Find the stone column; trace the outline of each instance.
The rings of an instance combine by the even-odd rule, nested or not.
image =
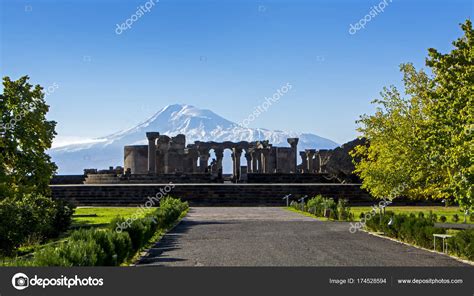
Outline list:
[[[328,154],[328,150],[327,149],[323,149],[318,151],[319,167],[319,172],[321,173],[325,173],[326,171],[326,166]]]
[[[247,163],[247,173],[251,173],[252,171],[252,158],[250,153],[248,152],[250,151],[246,151],[245,156]]]
[[[271,150],[263,148],[265,149],[262,149],[262,168],[261,172],[264,173],[270,173],[269,168],[269,157],[270,151]]]
[[[159,132],[148,132],[147,131],[146,136],[148,139],[148,173],[153,174],[157,173],[156,172],[156,140],[159,136]]]
[[[198,159],[198,154],[197,150],[194,149],[196,148],[187,148],[186,147],[185,152],[186,157],[187,155],[188,161],[187,165],[190,166],[186,169],[189,171],[193,173],[199,172],[198,171],[197,161]]]
[[[162,167],[161,171],[162,173],[167,174],[171,172],[170,169],[170,138],[167,136],[163,136],[159,138],[159,147],[161,154],[162,155],[160,159],[161,161],[161,167]],[[172,157],[171,160],[172,162]]]
[[[321,159],[319,151],[316,151],[316,153],[314,159],[314,164],[313,164],[315,172],[318,173],[322,172],[321,171],[320,165],[321,163]]]
[[[303,173],[307,172],[307,166],[308,168],[307,161],[307,156],[305,151],[300,151],[299,153],[302,160],[302,171]]]
[[[197,173],[199,170],[197,163],[198,161],[198,151],[193,149],[191,152],[192,162],[192,171],[193,173]]]
[[[161,154],[159,149],[156,149],[156,154],[155,152],[156,157],[155,162],[155,172],[156,174],[160,174],[161,172],[162,161],[161,160]]]
[[[242,150],[242,148],[233,148],[232,159],[233,157],[233,163],[234,179],[238,181],[239,179],[240,181],[241,171],[241,167],[240,162]]]
[[[258,166],[257,171],[259,173],[263,173],[262,166],[263,168],[262,161],[262,154],[261,150],[257,150],[256,152],[257,156],[256,159],[257,157],[257,168]]]
[[[215,152],[217,165],[217,171],[222,170],[222,164],[224,153],[223,154],[223,149],[219,148],[215,149],[214,148]]]
[[[257,154],[255,150],[254,149],[251,153],[252,165],[252,173],[256,173],[258,172],[257,161]]]
[[[199,166],[200,172],[204,173],[205,172],[207,167],[208,167],[208,161],[210,156],[209,153],[209,149],[207,148],[199,148],[199,162],[200,162]]]
[[[313,173],[314,169],[313,168],[313,162],[314,156],[316,152],[316,150],[314,149],[306,149],[307,161],[307,168],[308,172]]]
[[[299,138],[288,138],[287,141],[290,145],[292,150],[292,160],[290,164],[290,172],[292,173],[296,173],[297,167],[297,145],[299,141]]]

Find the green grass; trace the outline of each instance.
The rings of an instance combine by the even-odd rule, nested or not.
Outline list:
[[[319,217],[312,214],[308,212],[301,211],[291,207],[285,207],[285,209],[293,212],[301,214],[305,216],[313,218],[320,221],[334,221],[334,220],[324,217]]]
[[[386,208],[386,211],[391,211],[397,214],[408,214],[413,213],[417,214],[422,211],[425,215],[425,216],[429,214],[430,211],[437,215],[438,223],[440,216],[445,216],[447,219],[446,223],[453,223],[452,218],[454,214],[458,214],[460,220],[456,223],[463,223],[464,219],[464,214],[460,211],[459,207],[430,206],[392,206],[388,205]],[[354,220],[360,220],[360,214],[366,212],[372,211],[372,207],[351,207],[351,211],[354,215]],[[467,216],[467,223],[474,224],[474,222],[471,222]]]
[[[139,214],[139,217],[143,217],[146,213],[151,212],[157,208],[151,208],[144,211],[140,208],[136,207],[80,207],[75,210],[73,217],[73,222],[71,228],[84,227],[104,227],[108,225],[114,218],[118,216],[128,218],[137,213]]]

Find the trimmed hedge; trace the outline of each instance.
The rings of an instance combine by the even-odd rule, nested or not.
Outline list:
[[[68,240],[54,247],[48,246],[34,253],[33,266],[116,266],[130,258],[151,239],[157,231],[166,229],[172,225],[188,208],[188,204],[177,199],[169,198],[165,198],[160,203],[160,207],[153,212],[142,218],[134,220],[132,219],[117,218],[112,221],[107,229],[81,229],[73,232]]]
[[[426,218],[424,215],[419,214],[418,217],[413,213],[409,215],[401,214],[396,215],[388,210],[384,215],[376,214],[366,221],[366,228],[372,231],[382,232],[387,236],[397,239],[401,241],[420,246],[429,249],[433,248],[433,234],[446,234],[446,229],[433,227],[436,220],[436,215],[430,213]],[[449,252],[458,256],[467,258],[474,261],[474,228],[457,232],[451,239],[448,239],[448,248]],[[441,250],[441,244],[438,244],[439,250]],[[391,225],[388,225],[391,219]]]

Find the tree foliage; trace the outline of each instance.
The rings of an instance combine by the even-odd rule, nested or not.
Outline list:
[[[461,27],[465,34],[453,43],[453,48],[448,54],[443,54],[434,49],[430,49],[426,64],[433,74],[429,75],[422,70],[417,71],[412,64],[401,64],[405,94],[403,95],[393,86],[384,89],[380,98],[373,102],[378,105],[374,115],[361,115],[358,129],[371,145],[358,146],[351,154],[361,160],[355,163],[356,171],[363,181],[363,187],[369,190],[376,197],[393,197],[403,195],[413,198],[453,198],[464,208],[472,208],[473,202],[474,164],[473,145],[474,124],[473,120],[474,80],[474,69],[473,32],[471,20],[467,20]]]
[[[29,77],[25,76],[13,82],[9,77],[3,77],[3,93],[0,97],[0,197],[7,197],[20,196],[25,193],[33,192],[40,194],[47,194],[50,179],[57,168],[45,151],[50,148],[55,134],[56,121],[47,121],[46,117],[49,107],[45,102],[42,87],[38,85],[34,86],[28,83]]]

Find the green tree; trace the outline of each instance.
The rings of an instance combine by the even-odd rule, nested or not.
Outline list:
[[[427,151],[430,166],[425,169],[432,174],[427,175],[427,183],[438,183],[439,196],[448,195],[453,196],[462,208],[472,208],[474,196],[473,190],[474,178],[474,144],[473,139],[474,129],[474,34],[471,21],[467,20],[462,26],[465,35],[453,43],[454,48],[449,54],[443,54],[434,49],[429,49],[429,57],[426,63],[432,70],[434,75],[432,81],[433,89],[430,93],[431,103],[427,112],[427,119],[429,128],[422,130],[422,140],[426,139]]]
[[[3,77],[3,92],[0,96],[0,197],[15,197],[30,192],[48,195],[48,186],[51,178],[57,168],[45,151],[50,148],[55,134],[55,128],[56,122],[47,120],[46,115],[50,107],[45,102],[42,87],[38,85],[34,86],[28,83],[29,77],[25,76],[13,82],[9,77]]]
[[[461,26],[465,35],[453,43],[454,49],[445,55],[431,48],[426,63],[433,75],[429,76],[423,71],[417,71],[411,63],[401,65],[405,92],[405,96],[401,95],[396,87],[385,88],[380,99],[374,101],[378,106],[374,115],[363,115],[358,122],[361,126],[357,129],[367,138],[369,145],[356,147],[352,155],[360,159],[356,164],[356,171],[363,181],[363,187],[369,190],[376,197],[393,197],[403,195],[413,198],[442,198],[453,197],[464,208],[472,208],[473,202],[473,120],[474,55],[472,23],[468,20]]]

